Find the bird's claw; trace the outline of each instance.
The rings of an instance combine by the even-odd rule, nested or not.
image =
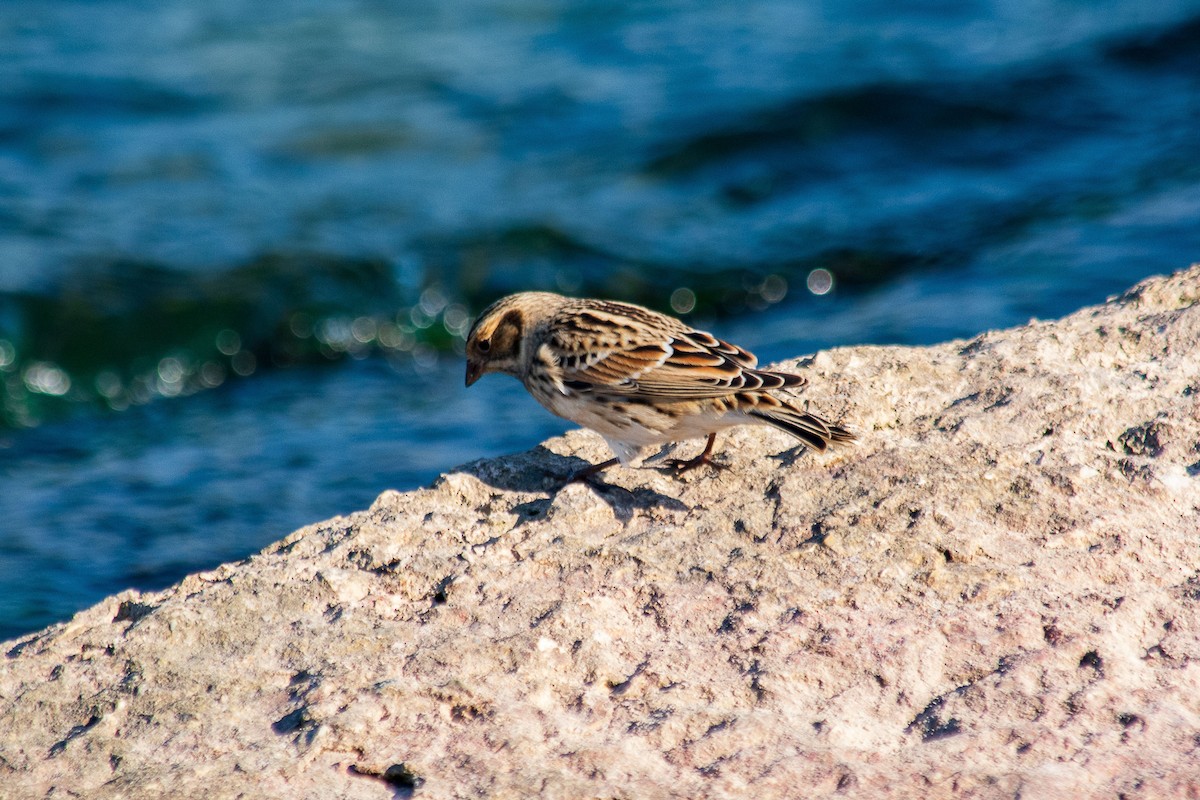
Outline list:
[[[668,470],[672,471],[675,475],[679,475],[703,465],[707,464],[716,469],[721,470],[729,469],[729,465],[716,462],[705,456],[690,459],[673,459],[665,462],[664,467]]]
[[[685,460],[673,459],[665,462],[665,467],[673,471],[676,476],[705,464],[710,464],[715,468],[723,470],[728,468],[727,465],[715,463],[711,459],[716,434],[709,434],[705,447],[701,453],[694,458]]]

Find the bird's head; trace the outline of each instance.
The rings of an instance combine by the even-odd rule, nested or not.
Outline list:
[[[520,377],[524,362],[525,335],[529,317],[521,301],[522,295],[517,294],[506,297],[494,303],[482,312],[472,327],[467,337],[466,350],[466,385],[470,386],[484,374],[498,372]]]

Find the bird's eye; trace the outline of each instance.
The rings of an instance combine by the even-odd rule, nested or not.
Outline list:
[[[491,341],[486,339],[478,341],[477,346],[478,350],[485,353],[491,350]]]

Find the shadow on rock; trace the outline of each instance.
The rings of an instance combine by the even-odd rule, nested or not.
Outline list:
[[[787,450],[772,455],[768,455],[767,458],[778,461],[782,467],[789,468],[793,466],[806,454],[810,452],[811,448],[803,444],[799,444]]]
[[[501,458],[474,462],[461,468],[462,473],[471,475],[487,485],[506,492],[535,493],[548,492],[547,497],[522,503],[514,508],[526,522],[544,516],[558,493],[566,487],[571,476],[590,465],[585,459],[560,455],[540,446],[529,451]],[[662,509],[673,511],[686,511],[691,509],[679,499],[643,486],[630,489],[603,481],[599,474],[582,481],[612,508],[615,516],[623,523],[628,523],[635,512]]]
[[[463,466],[458,471],[472,476],[490,486],[505,492],[536,493],[545,492],[556,493],[576,471],[588,465],[583,459],[558,455],[543,446],[538,446],[532,450],[499,458],[476,461]]]

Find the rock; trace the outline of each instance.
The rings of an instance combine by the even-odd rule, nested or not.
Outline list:
[[[862,442],[822,456],[796,450],[787,435],[762,427],[737,429],[719,439],[719,457],[731,470],[697,470],[679,479],[651,470],[610,470],[597,486],[559,484],[573,469],[607,455],[597,436],[577,431],[521,455],[467,465],[424,490],[383,494],[369,510],[304,528],[250,559],[190,577],[164,592],[122,593],[60,625],[7,644],[0,674],[0,783],[5,797],[159,798],[623,797],[1194,797],[1200,794],[1200,279],[1199,268],[1143,283],[1102,307],[930,348],[862,347],[829,351],[801,362],[812,407],[857,429]]]

